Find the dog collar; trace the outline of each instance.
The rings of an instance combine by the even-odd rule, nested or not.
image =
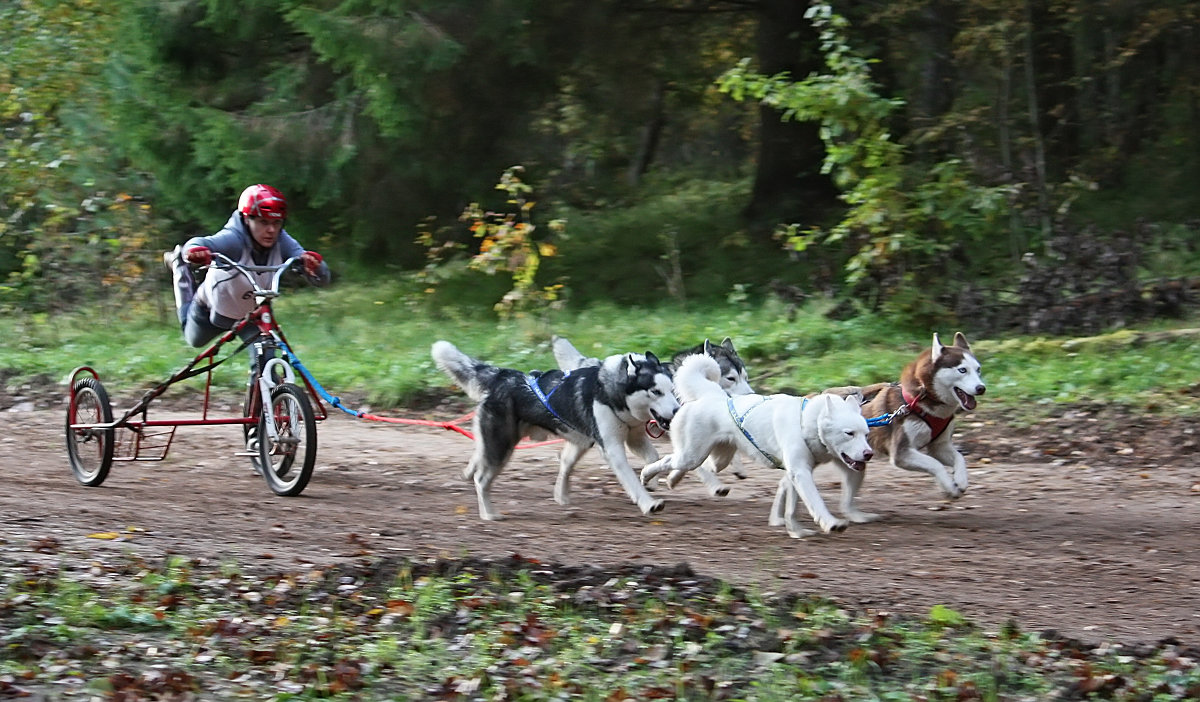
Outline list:
[[[918,416],[930,427],[931,433],[930,443],[937,439],[953,421],[954,415],[947,417],[941,417],[931,414],[919,406],[920,396],[914,396],[909,394],[907,390],[901,387],[902,395],[909,412]]]

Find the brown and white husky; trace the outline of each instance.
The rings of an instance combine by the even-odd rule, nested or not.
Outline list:
[[[831,391],[842,393],[861,391],[863,398],[862,413],[873,426],[869,436],[870,445],[876,453],[886,455],[892,465],[905,470],[925,472],[933,476],[944,494],[953,499],[961,497],[969,486],[965,459],[952,440],[954,419],[961,411],[973,411],[977,405],[977,397],[985,393],[986,386],[981,374],[981,365],[972,352],[965,336],[957,331],[952,346],[944,346],[935,332],[931,347],[924,350],[903,369],[898,383],[880,383],[859,388],[838,388]]]

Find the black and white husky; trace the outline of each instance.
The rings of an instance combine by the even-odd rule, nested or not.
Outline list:
[[[474,416],[475,451],[463,475],[475,483],[481,519],[500,520],[489,499],[491,485],[510,458],[519,440],[526,435],[539,440],[553,434],[565,439],[554,494],[557,503],[568,505],[571,473],[577,462],[590,447],[597,444],[625,490],[644,515],[662,510],[663,501],[650,496],[627,459],[626,444],[648,463],[659,459],[643,427],[652,419],[666,429],[680,405],[673,392],[671,376],[653,353],[612,355],[599,364],[566,372],[559,370],[526,373],[473,359],[446,341],[436,341],[430,350],[435,363],[478,404]]]
[[[727,337],[718,345],[713,344],[707,339],[693,347],[674,354],[670,363],[665,365],[672,376],[688,356],[703,355],[710,357],[718,364],[719,372],[718,383],[729,396],[747,395],[754,393],[748,381],[748,373],[745,365],[738,354],[731,339]],[[584,356],[569,340],[555,335],[552,339],[552,350],[557,363],[561,369],[568,370],[599,365],[600,359]],[[715,462],[709,461],[697,469],[697,474],[705,484],[709,493],[714,496],[726,496],[730,488],[717,478]],[[730,471],[739,479],[745,479],[748,475],[736,464]],[[657,476],[644,484],[648,490],[656,489],[658,481]]]
[[[705,354],[717,361],[720,371],[719,383],[730,396],[750,394],[754,392],[749,384],[746,366],[738,354],[730,337],[726,337],[720,345],[712,344],[707,338],[700,344],[674,354],[666,369],[673,374],[685,358],[691,355]],[[552,339],[552,350],[556,361],[560,369],[567,371],[590,366],[598,366],[601,362],[599,358],[585,356],[569,340],[555,335]]]

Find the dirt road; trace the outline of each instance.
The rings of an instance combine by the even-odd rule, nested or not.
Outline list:
[[[376,556],[504,556],[514,553],[548,562],[606,565],[630,562],[665,565],[686,561],[698,572],[748,585],[761,592],[795,591],[823,595],[859,607],[923,614],[933,604],[949,605],[986,627],[1013,620],[1024,630],[1050,629],[1091,642],[1155,643],[1167,637],[1200,643],[1200,465],[1197,438],[1188,423],[1071,411],[1031,428],[1014,429],[983,410],[958,426],[959,442],[969,452],[972,486],[956,503],[943,501],[930,478],[878,464],[870,467],[860,504],[886,518],[836,535],[795,540],[766,521],[778,473],[752,467],[726,498],[709,498],[694,478],[668,492],[665,511],[648,519],[637,512],[595,450],[577,468],[571,507],[558,506],[552,499],[555,448],[522,449],[497,482],[493,499],[506,520],[486,523],[478,518],[473,488],[460,477],[472,447],[469,439],[445,430],[377,424],[337,415],[320,424],[317,472],[300,498],[275,498],[243,458],[232,457],[240,431],[232,427],[180,428],[168,458],[160,463],[117,463],[103,487],[85,488],[76,483],[66,461],[62,405],[47,401],[4,410],[8,428],[0,441],[0,550],[6,558],[24,558],[44,538],[58,539],[60,557],[75,558],[102,549],[135,550],[154,557],[170,552],[276,570]],[[818,473],[823,493],[836,506],[834,473]],[[116,532],[121,538],[108,540],[88,536]]]

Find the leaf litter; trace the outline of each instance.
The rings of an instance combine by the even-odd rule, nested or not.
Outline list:
[[[327,567],[291,571],[241,567],[172,555],[154,563],[128,553],[104,556],[59,552],[51,559],[31,545],[2,551],[0,699],[42,698],[119,700],[288,699],[552,700],[585,695],[594,699],[748,699],[768,679],[780,699],[851,700],[878,689],[893,689],[900,699],[1183,699],[1200,695],[1200,650],[1167,639],[1154,646],[1091,645],[1047,632],[1021,633],[1014,622],[992,633],[978,628],[949,607],[935,607],[923,619],[852,607],[833,600],[793,595],[763,596],[693,572],[689,565],[606,568],[546,563],[516,554],[497,559],[425,559],[367,558]]]

